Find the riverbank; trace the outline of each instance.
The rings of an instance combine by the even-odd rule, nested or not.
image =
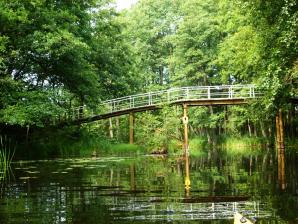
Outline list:
[[[15,153],[14,160],[23,159],[40,159],[84,157],[98,157],[104,155],[123,155],[158,154],[183,154],[183,143],[180,136],[175,138],[160,136],[164,141],[146,141],[138,136],[135,137],[135,144],[127,144],[128,136],[123,135],[116,135],[112,138],[103,130],[96,126],[83,126],[79,127],[66,127],[62,129],[55,129],[51,128],[40,130],[39,129],[33,130],[32,128],[28,136],[16,139],[8,137],[11,145],[13,145]],[[247,153],[252,150],[255,151],[269,147],[274,148],[274,140],[265,138],[245,135],[243,136],[239,135],[235,136],[231,135],[225,135],[215,136],[208,142],[207,136],[199,136],[192,134],[189,140],[189,153],[193,156],[199,156],[204,155],[215,148],[219,148],[227,150],[229,154]],[[290,149],[298,148],[298,139],[286,139],[286,147]],[[146,138],[150,139],[150,134]]]

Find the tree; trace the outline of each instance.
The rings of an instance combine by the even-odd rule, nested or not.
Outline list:
[[[175,81],[176,85],[208,85],[213,83],[217,83],[216,76],[218,76],[218,71],[213,61],[216,56],[218,43],[221,39],[221,34],[219,22],[217,16],[219,8],[218,5],[219,1],[200,1],[188,0],[183,2],[181,9],[182,18],[176,34],[173,39],[174,45],[174,51],[171,66],[175,74]]]
[[[126,32],[130,39],[135,51],[137,71],[142,75],[143,81],[143,85],[148,88],[154,88],[155,84],[161,86],[169,83],[171,79],[169,64],[168,60],[173,51],[173,45],[171,39],[171,37],[176,31],[180,16],[176,14],[180,4],[180,1],[167,0],[163,1],[151,0],[141,0],[130,11],[123,15],[127,22],[127,28]]]
[[[27,1],[11,0],[13,1],[1,0],[0,5],[0,85],[4,87],[1,93],[0,112],[3,115],[0,122],[21,125],[34,124],[45,125],[50,117],[55,117],[74,106],[97,103],[103,99],[122,95],[128,93],[130,88],[136,85],[130,65],[129,50],[125,43],[115,9],[110,5],[110,1],[102,0],[74,1],[47,1],[41,0]]]

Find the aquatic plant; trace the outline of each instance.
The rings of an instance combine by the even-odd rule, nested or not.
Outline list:
[[[14,156],[16,146],[13,144],[11,139],[6,136],[4,136],[4,137],[0,135],[0,180],[2,180],[6,179],[8,171],[9,171],[11,162]]]

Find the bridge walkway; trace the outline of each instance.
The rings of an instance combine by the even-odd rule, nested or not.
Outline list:
[[[222,85],[220,86],[197,86],[173,88],[166,90],[151,92],[140,94],[132,95],[105,101],[100,104],[95,108],[89,108],[85,106],[75,108],[69,113],[67,115],[65,121],[72,123],[86,123],[132,113],[158,109],[166,105],[178,105],[197,106],[220,105],[233,105],[246,104],[250,99],[254,99],[262,94],[256,91],[256,87],[253,85]]]

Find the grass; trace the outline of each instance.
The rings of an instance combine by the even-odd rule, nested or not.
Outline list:
[[[33,141],[29,146],[28,154],[20,155],[21,158],[33,159],[54,158],[60,157],[64,158],[75,157],[86,157],[111,155],[131,155],[140,154],[144,150],[136,145],[125,144],[117,142],[117,140],[113,139],[109,139],[105,136],[95,133],[91,133],[83,129],[81,130],[65,129],[63,130],[56,130],[55,132],[51,131],[46,135],[38,136],[37,141]]]
[[[189,143],[189,152],[191,156],[201,156],[206,154],[205,149],[207,145],[207,141],[206,138],[201,137],[198,137],[191,139]]]
[[[76,142],[74,142],[71,146],[71,148],[78,152],[80,157],[90,157],[93,155],[99,156],[112,155],[132,155],[139,154],[142,152],[142,148],[139,146],[131,144],[119,143],[116,141],[112,139],[111,140],[104,138],[100,138],[97,136],[86,136],[81,138]],[[69,149],[65,149],[64,151],[69,151]]]
[[[248,155],[256,154],[260,153],[262,148],[266,145],[266,140],[262,138],[256,137],[243,136],[237,137],[222,136],[219,141],[222,149],[224,149],[229,156]]]
[[[241,154],[242,155],[254,154],[259,152],[261,148],[265,145],[266,141],[261,138],[250,137],[246,136],[240,137],[221,136],[216,139],[216,146],[224,150],[227,154],[232,156]],[[206,137],[196,137],[189,140],[189,154],[192,156],[202,156],[206,155],[207,151],[214,148],[214,144],[209,144]],[[169,149],[173,148],[176,150],[170,150],[170,152],[178,152],[182,150],[182,143],[179,144],[169,143]]]
[[[183,145],[181,141],[175,139],[171,140],[168,144],[168,153],[173,154],[180,153],[182,149]]]
[[[134,155],[150,153],[150,148],[148,147],[126,144],[119,142],[115,139],[110,139],[104,134],[97,130],[89,130],[86,128],[68,128],[70,129],[56,130],[50,130],[46,133],[41,133],[40,136],[36,136],[37,141],[32,141],[27,151],[23,150],[18,151],[18,153],[23,153],[23,158],[29,157],[31,159],[51,158],[64,157],[64,158],[71,157],[92,157],[92,155],[100,156],[111,155],[119,155],[123,156],[128,155]],[[242,137],[224,136],[220,136],[213,140],[217,144],[208,144],[206,137],[199,136],[189,140],[189,152],[191,156],[200,156],[205,155],[207,151],[215,147],[218,147],[224,149],[228,149],[229,153],[236,154],[247,153],[250,148],[260,149],[266,142],[260,138],[251,138],[246,136]],[[183,142],[175,139],[168,141],[167,148],[169,154],[183,154]]]
[[[11,163],[14,156],[15,150],[15,146],[13,146],[11,139],[7,138],[7,136],[4,136],[4,137],[0,135],[0,180],[5,180],[7,177],[8,172],[10,168]]]
[[[144,150],[143,148],[137,145],[132,144],[128,144],[121,143],[113,145],[112,146],[110,149],[110,153],[111,152],[119,154],[140,154],[145,151]]]
[[[205,150],[207,143],[206,139],[202,137],[198,137],[196,138],[190,139],[189,144],[189,154],[192,156],[200,156],[205,155]],[[183,153],[183,142],[176,140],[171,140],[168,145],[169,153],[172,154],[179,154]]]
[[[220,139],[220,143],[226,147],[230,149],[249,148],[258,148],[265,144],[266,143],[265,139],[256,137],[240,136],[242,137],[223,137]]]

